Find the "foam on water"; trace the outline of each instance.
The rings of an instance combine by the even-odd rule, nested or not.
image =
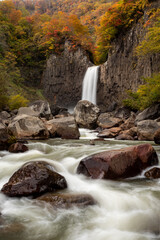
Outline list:
[[[12,234],[0,231],[0,240],[13,240],[11,239],[22,240],[84,240],[160,240],[160,187],[159,189],[160,180],[146,180],[139,177],[123,181],[118,181],[92,180],[82,175],[75,174],[78,164],[82,158],[96,152],[124,147],[124,143],[115,145],[109,142],[98,143],[94,146],[88,145],[88,138],[86,133],[86,140],[80,140],[80,142],[74,141],[65,141],[55,140],[48,142],[42,142],[36,143],[30,142],[28,145],[30,149],[29,152],[17,154],[5,153],[0,160],[0,188],[18,168],[26,162],[30,161],[45,160],[54,166],[60,174],[64,175],[68,183],[68,192],[85,193],[92,195],[97,202],[97,206],[91,206],[84,209],[80,209],[76,208],[64,210],[55,210],[49,204],[41,203],[37,203],[37,201],[27,198],[9,198],[0,193],[0,211],[5,220],[4,225],[8,225],[12,222],[21,224],[21,234],[16,233]]]

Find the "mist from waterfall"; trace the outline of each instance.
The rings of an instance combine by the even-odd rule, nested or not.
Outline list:
[[[97,87],[98,73],[99,66],[91,66],[93,67],[89,67],[87,70],[83,80],[82,95],[82,100],[87,100],[93,103],[94,104],[96,104]]]

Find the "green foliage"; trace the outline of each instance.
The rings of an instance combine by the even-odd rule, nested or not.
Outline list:
[[[141,85],[137,91],[137,92],[128,91],[129,98],[124,100],[124,105],[130,107],[131,109],[138,110],[142,110],[150,106],[155,103],[160,102],[160,73],[156,74],[155,74],[150,78],[144,78],[145,84]]]
[[[145,27],[148,27],[148,31],[145,38],[139,45],[136,50],[137,55],[140,56],[144,56],[148,54],[159,53],[160,53],[160,9],[156,9],[158,10],[152,15],[151,16],[145,25]]]
[[[21,107],[26,107],[28,102],[28,100],[24,97],[19,94],[18,95],[12,96],[10,97],[8,103],[11,110],[20,108]]]

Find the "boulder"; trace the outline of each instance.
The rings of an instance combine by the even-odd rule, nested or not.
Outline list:
[[[117,127],[121,125],[123,122],[124,121],[120,118],[110,117],[108,117],[108,113],[102,113],[98,118],[97,122],[98,126],[104,129],[109,128]]]
[[[43,117],[47,119],[48,120],[52,118],[52,116],[50,106],[48,102],[46,101],[40,100],[38,100],[30,104],[30,108],[34,111],[37,112],[39,117]]]
[[[6,111],[2,111],[1,113],[0,111],[0,123],[1,121],[4,125],[8,126],[8,125],[10,122],[11,115],[7,112]]]
[[[154,141],[156,144],[160,144],[160,128],[155,132],[154,137]]]
[[[16,142],[16,139],[9,135],[8,132],[7,127],[2,123],[0,123],[0,151],[3,150],[8,150],[8,148],[10,145],[11,144],[14,142]]]
[[[124,148],[123,149],[106,151],[92,155],[83,159],[79,164],[77,171],[78,174],[83,174],[94,179],[122,179],[130,177],[133,177],[141,173],[143,169],[144,169],[155,164],[158,164],[158,157],[155,151],[151,145],[149,144],[144,144],[140,145]]]
[[[160,127],[160,126],[156,121],[152,120],[143,120],[145,121],[141,121],[137,123],[137,132],[138,140],[147,140],[152,141],[154,140],[154,136],[156,132]]]
[[[122,107],[118,109],[115,111],[114,117],[124,119],[128,119],[129,118],[131,114],[131,110],[125,107]]]
[[[105,129],[99,132],[98,136],[97,134],[98,137],[107,138],[113,138],[117,136],[121,130],[121,128],[117,127],[113,127],[115,128]]]
[[[95,205],[96,203],[96,202],[93,198],[93,197],[87,194],[79,194],[61,193],[48,193],[44,195],[37,198],[37,200],[44,201],[51,204],[53,207],[58,208],[63,208],[80,207],[85,207],[91,205]]]
[[[115,139],[118,140],[133,140],[135,139],[131,136],[127,134],[122,134],[118,135]]]
[[[146,178],[153,179],[155,179],[160,178],[160,168],[156,167],[155,167],[151,169],[146,172],[144,173],[146,174],[144,174]]]
[[[9,180],[3,187],[1,191],[5,194],[11,197],[15,197],[28,196],[32,195],[33,196],[37,196],[44,193],[49,192],[54,192],[61,189],[65,189],[67,187],[67,183],[64,177],[56,172],[53,166],[46,162],[40,161],[36,161],[38,162],[29,162],[23,165],[19,170],[15,172]]]
[[[106,129],[98,133],[97,137],[104,138],[114,138],[115,136],[116,135],[109,130],[110,129]]]
[[[120,127],[124,130],[127,130],[131,128],[135,127],[135,119],[136,117],[135,113],[131,112],[131,116],[126,120],[125,121]]]
[[[50,106],[51,112],[51,114],[54,116],[59,115],[63,115],[68,116],[69,115],[68,110],[67,108],[61,107],[55,104],[53,104]]]
[[[96,128],[97,124],[97,120],[100,113],[100,111],[99,107],[90,102],[86,100],[80,100],[77,104],[75,108],[74,107],[74,112],[75,120],[77,123],[79,127],[85,128],[92,129]]]
[[[136,135],[137,137],[137,127],[133,127],[127,130],[122,131],[121,134],[128,135],[134,138]]]
[[[20,107],[18,110],[18,115],[27,115],[32,116],[39,117],[39,113],[35,111],[29,107]]]
[[[136,122],[142,121],[148,119],[154,120],[155,119],[159,117],[160,117],[160,104],[156,104],[152,106],[148,108],[147,108],[143,111],[137,115],[136,120]]]
[[[8,130],[18,139],[46,139],[49,137],[49,133],[45,125],[42,120],[37,117],[26,115],[19,115],[15,117],[10,124],[9,123]]]
[[[50,137],[60,137],[64,139],[79,139],[80,135],[78,127],[74,119],[74,117],[70,116],[72,117],[66,117],[54,119],[51,120],[46,122],[46,126],[50,134]]]
[[[22,143],[18,142],[16,143],[15,143],[11,145],[10,146],[8,150],[9,152],[13,153],[17,153],[24,152],[28,151],[28,147]]]

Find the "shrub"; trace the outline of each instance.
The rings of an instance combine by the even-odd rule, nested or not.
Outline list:
[[[11,96],[9,99],[8,103],[11,110],[20,108],[21,107],[26,107],[28,102],[28,100],[24,97],[19,94],[17,95]]]
[[[145,83],[146,84],[141,85],[137,91],[137,92],[128,91],[129,98],[128,96],[128,98],[124,100],[124,105],[134,110],[143,110],[148,107],[156,103],[160,102],[160,73],[156,74],[155,73],[152,77],[144,79]]]

